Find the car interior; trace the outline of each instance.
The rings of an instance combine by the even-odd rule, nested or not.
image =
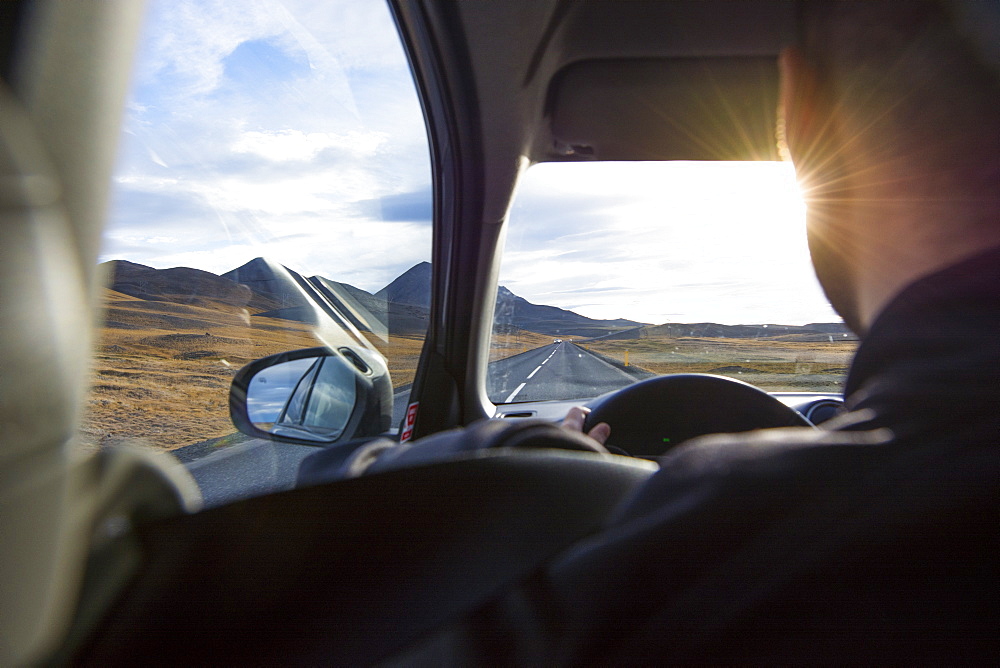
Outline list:
[[[780,160],[775,134],[779,50],[795,39],[795,1],[618,2],[611,0],[506,0],[499,2],[392,0],[388,3],[412,69],[429,137],[433,175],[433,232],[430,321],[402,425],[393,424],[391,392],[376,354],[348,340],[337,349],[301,351],[247,367],[234,381],[230,407],[236,427],[255,437],[290,443],[338,443],[338,462],[365,474],[202,509],[198,485],[177,461],[139,449],[109,448],[83,458],[72,447],[85,395],[100,281],[96,267],[122,113],[143,8],[141,3],[18,0],[0,4],[0,126],[5,204],[0,235],[3,334],[0,338],[0,521],[0,661],[3,665],[160,663],[347,664],[406,661],[408,648],[514,586],[570,546],[601,528],[619,503],[660,468],[651,458],[663,452],[661,432],[645,430],[641,417],[655,410],[676,421],[673,444],[699,434],[780,426],[812,428],[808,411],[837,407],[837,394],[780,400],[741,381],[696,376],[656,377],[594,401],[590,424],[612,420],[628,457],[598,451],[554,424],[573,402],[500,406],[487,397],[487,364],[505,227],[519,179],[531,164],[548,162]],[[255,418],[247,400],[255,375],[269,367],[305,359],[318,378],[324,368],[351,385],[348,393],[321,397],[330,405],[347,405],[347,413],[310,430],[285,413],[273,426]],[[469,425],[429,455],[413,452],[371,464],[401,438],[412,441]],[[518,417],[544,417],[532,431],[518,430]]]

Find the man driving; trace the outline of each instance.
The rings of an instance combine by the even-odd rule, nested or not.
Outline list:
[[[796,169],[808,206],[808,237],[816,272],[831,303],[862,340],[845,387],[846,412],[819,430],[785,429],[698,438],[662,457],[660,471],[607,522],[605,531],[571,550],[524,590],[496,602],[487,618],[505,620],[504,631],[488,638],[467,631],[480,651],[507,652],[511,659],[563,663],[609,660],[624,663],[658,660],[821,660],[843,662],[907,657],[980,659],[996,652],[1000,623],[995,586],[997,570],[1000,412],[990,404],[1000,380],[1000,239],[1000,90],[996,3],[878,2],[802,2],[799,12],[799,43],[780,55],[782,139]],[[586,409],[573,409],[563,423],[569,430],[582,431]],[[608,439],[609,427],[601,423],[588,434],[600,443]]]

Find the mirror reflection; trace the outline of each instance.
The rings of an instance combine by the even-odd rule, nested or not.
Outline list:
[[[320,442],[332,442],[342,434],[352,414],[356,400],[355,375],[348,363],[336,355],[303,358],[280,363],[261,370],[250,382],[247,393],[247,407],[249,418],[256,428],[275,435],[299,438]]]

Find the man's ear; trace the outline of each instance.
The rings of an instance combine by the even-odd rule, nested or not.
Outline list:
[[[780,80],[779,114],[784,126],[784,138],[788,152],[794,163],[797,179],[807,202],[807,236],[811,255],[816,274],[831,304],[852,330],[861,335],[866,331],[857,306],[857,232],[844,227],[853,219],[850,209],[853,200],[848,189],[851,182],[847,177],[845,146],[841,140],[843,119],[827,94],[824,84],[814,67],[796,47],[787,47],[779,56]]]
[[[797,47],[791,46],[783,49],[779,57],[780,82],[779,105],[779,114],[782,124],[784,141],[791,157],[798,167],[805,167],[816,150],[820,148],[817,144],[824,122],[821,118],[821,104],[817,76],[816,72]]]

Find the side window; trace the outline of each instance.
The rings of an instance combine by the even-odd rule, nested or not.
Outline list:
[[[322,365],[317,374],[317,378],[310,396],[309,403],[303,419],[303,423],[338,433],[343,429],[354,404],[355,393],[354,376],[339,358],[331,357],[320,360]]]
[[[428,321],[431,235],[431,180],[425,129],[410,71],[387,7],[379,2],[150,0],[126,112],[101,263],[106,279],[103,317],[85,423],[79,439],[84,449],[100,448],[123,441],[169,451],[200,443],[221,447],[240,440],[228,417],[228,389],[234,373],[247,362],[278,352],[358,341],[387,358],[397,403],[404,408]],[[350,397],[315,396],[305,409],[318,421],[324,406],[348,401]],[[262,424],[276,421],[278,409],[264,398],[251,409]],[[336,374],[336,365],[326,364],[317,372]]]
[[[254,379],[253,392],[248,393],[248,415],[251,422],[259,425],[263,429],[270,429],[287,409],[289,397],[289,388],[297,388],[302,378],[311,370],[314,364],[313,357],[288,362],[262,370]]]
[[[303,376],[298,380],[288,401],[278,417],[277,423],[300,424],[304,421],[304,414],[311,394],[315,385],[318,370],[324,360],[320,359],[314,362]]]

